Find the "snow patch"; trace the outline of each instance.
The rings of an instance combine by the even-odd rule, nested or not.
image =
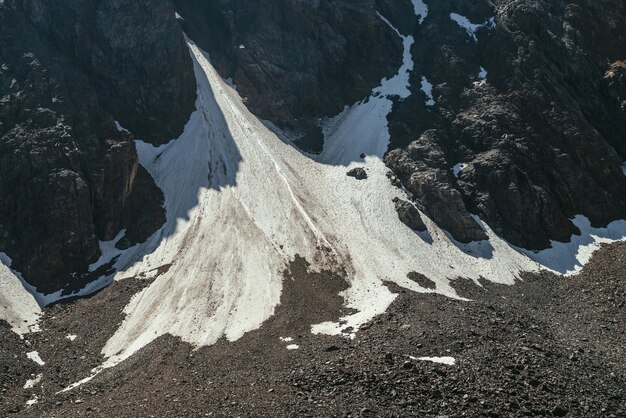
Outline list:
[[[456,364],[456,359],[453,357],[446,356],[442,357],[416,357],[410,356],[411,360],[427,361],[452,366]]]
[[[0,319],[5,320],[11,327],[12,331],[21,336],[30,332],[35,332],[39,331],[38,321],[41,314],[41,308],[36,299],[33,295],[34,289],[26,283],[21,274],[15,271],[10,268],[12,261],[6,254],[0,252]]]
[[[551,241],[551,248],[539,251],[535,251],[518,248],[517,249],[546,268],[560,274],[567,275],[578,273],[589,260],[595,251],[600,248],[601,244],[626,240],[626,220],[622,220],[614,221],[604,228],[593,228],[589,219],[582,215],[578,215],[571,221],[581,230],[581,235],[573,235],[568,243]]]
[[[291,337],[280,337],[280,340],[283,342],[292,342],[293,340],[293,338]]]
[[[33,352],[28,352],[27,355],[28,358],[36,363],[41,366],[45,365],[45,363],[41,358],[38,352],[36,351],[31,351]]]
[[[474,24],[466,17],[456,13],[450,13],[450,19],[457,23],[460,27],[464,29],[471,38],[476,42],[478,41],[476,36],[476,32],[481,28],[494,29],[496,24],[495,17],[493,17],[480,24]]]
[[[293,344],[286,346],[286,349],[289,350],[296,350],[300,348],[299,345],[295,344]]]
[[[414,38],[411,36],[404,36],[383,16],[379,13],[377,13],[380,19],[384,21],[402,40],[403,44],[403,62],[397,74],[393,77],[389,79],[383,79],[380,86],[373,90],[373,94],[389,95],[391,94],[400,96],[403,100],[411,95],[410,86],[410,73],[414,67],[414,63],[411,54],[411,47],[414,42]]]
[[[24,385],[23,388],[26,389],[34,388],[36,385],[40,383],[43,377],[43,374],[38,374],[37,376],[31,379],[28,379]]]
[[[459,164],[455,164],[452,169],[454,175],[457,179],[459,177],[461,173],[468,165],[467,163],[457,163]]]
[[[433,107],[436,103],[434,99],[432,91],[433,91],[433,86],[428,80],[425,76],[422,76],[421,81],[421,89],[426,96],[427,100],[425,101],[425,105],[429,107]]]
[[[129,131],[123,127],[122,126],[116,119],[115,124],[115,125],[118,131],[121,132],[130,133],[130,131]]]
[[[427,16],[428,14],[428,7],[424,2],[423,0],[412,0],[413,5],[414,9],[415,15],[419,17],[419,23],[422,24]]]
[[[477,81],[473,82],[474,86],[481,86],[486,84],[487,82],[487,77],[488,73],[486,69],[485,68],[481,66],[478,74],[477,75]]]
[[[76,335],[70,334],[66,336],[66,340],[67,339],[70,341],[74,341],[77,337]]]
[[[36,395],[32,395],[30,399],[26,401],[26,407],[30,407],[38,403],[38,398]]]

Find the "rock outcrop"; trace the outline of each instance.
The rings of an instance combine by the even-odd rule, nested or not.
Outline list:
[[[162,0],[120,1],[8,1],[0,3],[0,145],[0,250],[12,257],[12,266],[42,293],[50,293],[87,280],[87,266],[100,256],[98,240],[112,240],[123,228],[127,231],[121,246],[145,240],[164,222],[163,196],[148,173],[138,163],[132,135],[116,128],[115,119],[143,140],[161,143],[179,134],[195,104],[195,84],[191,62],[171,4]]]
[[[396,104],[389,118],[393,149],[385,159],[428,214],[460,241],[475,240],[476,227],[468,218],[469,213],[477,214],[497,232],[515,245],[533,249],[546,248],[551,240],[568,241],[578,230],[569,219],[583,213],[597,227],[626,216],[626,179],[619,168],[626,156],[626,113],[624,109],[623,68],[618,62],[625,58],[623,23],[626,15],[622,1],[571,1],[558,3],[538,0],[520,1],[474,2],[451,1],[427,2],[430,8],[428,18],[412,32],[416,40],[412,50],[416,68],[411,76],[413,97]],[[475,31],[476,40],[449,16],[455,12],[476,24],[494,20],[495,25],[485,24]],[[434,106],[427,106],[419,84],[423,76],[433,84]],[[462,162],[466,167],[455,175],[453,167]]]

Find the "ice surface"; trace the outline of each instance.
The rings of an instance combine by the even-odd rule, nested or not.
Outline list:
[[[133,298],[124,310],[126,318],[101,351],[107,361],[93,371],[92,375],[66,388],[67,391],[89,380],[106,368],[118,364],[161,335],[170,334],[196,346],[212,344],[222,337],[232,341],[255,329],[273,314],[282,290],[282,274],[296,255],[306,258],[312,271],[328,270],[344,275],[350,287],[341,294],[353,313],[337,320],[312,325],[311,332],[353,336],[362,324],[383,313],[396,297],[383,282],[390,281],[407,290],[459,298],[449,281],[461,277],[476,281],[480,278],[512,285],[521,271],[537,271],[541,266],[497,236],[481,221],[490,241],[461,245],[422,214],[428,228],[427,239],[408,228],[398,219],[393,198],[407,198],[404,192],[390,184],[382,157],[390,141],[386,118],[392,107],[391,95],[409,95],[404,73],[410,64],[405,58],[397,76],[383,81],[368,99],[351,105],[336,117],[323,121],[324,147],[320,155],[310,156],[294,148],[283,134],[273,130],[249,112],[238,93],[220,77],[204,53],[189,41],[198,87],[197,106],[180,138],[159,147],[136,141],[139,160],[165,194],[166,224],[146,242],[123,251],[104,248],[102,263],[113,256],[117,272],[114,279],[154,278],[153,282]],[[411,272],[422,273],[436,283],[436,289],[424,289],[406,276]],[[359,182],[345,174],[352,167],[366,167],[369,179]]]
[[[428,14],[428,7],[424,2],[423,0],[412,0],[413,6],[414,6],[414,10],[416,15],[419,16],[419,23],[422,24],[427,16]]]
[[[38,352],[36,351],[31,351],[33,352],[28,352],[27,355],[28,358],[36,363],[41,366],[45,365],[45,363],[41,358]]]

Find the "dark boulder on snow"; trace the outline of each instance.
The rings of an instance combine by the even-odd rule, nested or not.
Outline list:
[[[442,149],[437,143],[434,132],[430,131],[423,135],[419,140],[412,143],[404,150],[393,150],[386,156],[385,161],[398,175],[407,189],[413,194],[416,202],[425,213],[441,227],[451,233],[458,242],[466,243],[488,239],[487,235],[470,214],[459,191],[454,185],[446,163]]]
[[[363,180],[367,179],[368,176],[366,170],[360,167],[359,167],[351,169],[347,172],[347,176],[352,177],[353,177],[358,180]]]
[[[413,230],[421,232],[426,231],[426,226],[421,218],[420,214],[415,205],[407,201],[395,197],[394,201],[396,210],[398,214],[400,221]]]

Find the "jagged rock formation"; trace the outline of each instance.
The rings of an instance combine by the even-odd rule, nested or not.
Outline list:
[[[390,122],[394,150],[386,159],[425,211],[461,241],[476,239],[477,228],[466,214],[475,212],[497,232],[514,244],[533,249],[545,248],[551,239],[567,241],[577,230],[569,219],[583,213],[596,225],[603,225],[626,214],[626,181],[619,167],[626,156],[626,118],[621,67],[616,63],[626,52],[622,28],[626,15],[622,1],[573,1],[556,4],[546,1],[497,1],[493,9],[488,2],[443,1],[430,3],[429,17],[414,32],[413,54],[416,65],[412,75],[413,97],[396,104]],[[449,17],[453,11],[478,24],[495,17],[496,27],[483,26],[475,32],[476,40]],[[419,88],[423,75],[432,83],[436,106],[425,106],[426,97]],[[458,163],[466,163],[456,177],[451,169]]]
[[[0,249],[13,259],[13,267],[41,292],[49,293],[81,282],[81,275],[100,254],[98,240],[112,240],[122,228],[128,230],[120,246],[144,240],[163,224],[162,194],[146,171],[138,164],[132,135],[116,129],[114,119],[143,139],[159,143],[178,135],[192,110],[195,98],[195,84],[190,59],[170,2],[157,0],[143,0],[138,2],[65,0],[57,2],[35,1],[7,1],[0,3],[0,147]]]

